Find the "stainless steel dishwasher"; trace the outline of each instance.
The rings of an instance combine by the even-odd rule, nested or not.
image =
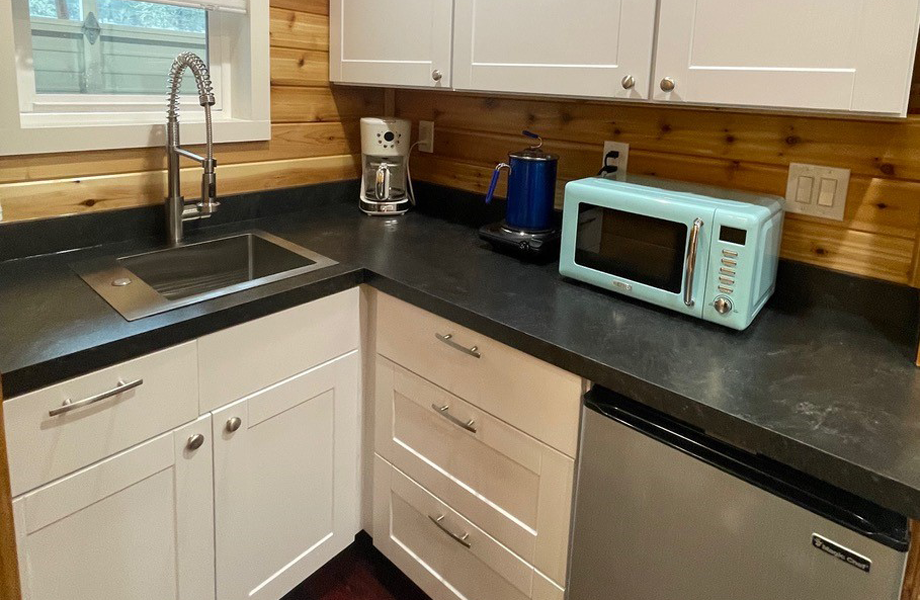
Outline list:
[[[707,436],[698,430],[601,388],[595,388],[586,397],[576,495],[568,600],[897,600],[902,584],[909,538],[906,518],[758,455],[750,454]]]

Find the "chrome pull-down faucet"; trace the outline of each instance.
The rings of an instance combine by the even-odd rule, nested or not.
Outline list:
[[[211,108],[215,103],[208,67],[201,58],[190,52],[185,52],[178,55],[174,61],[169,73],[167,125],[168,194],[166,198],[167,228],[170,243],[175,244],[182,241],[184,235],[183,228],[184,221],[194,220],[210,217],[217,209],[219,204],[216,200],[216,161],[213,157]],[[180,147],[179,126],[179,90],[181,86],[183,73],[187,67],[192,72],[199,92],[199,102],[205,112],[206,142],[206,156],[202,157]],[[181,193],[179,161],[180,155],[201,163],[203,170],[201,188],[201,197],[199,201],[186,202]]]

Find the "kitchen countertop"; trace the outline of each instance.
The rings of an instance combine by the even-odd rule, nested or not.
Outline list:
[[[915,332],[886,321],[883,309],[874,317],[843,309],[842,303],[821,294],[822,281],[778,294],[748,330],[739,333],[560,278],[556,264],[532,265],[490,250],[469,226],[417,213],[394,219],[364,218],[352,203],[326,203],[302,212],[214,227],[208,233],[262,229],[341,262],[335,267],[133,322],[126,322],[69,269],[69,263],[93,256],[154,247],[155,241],[137,241],[0,263],[0,369],[6,398],[349,288],[366,283],[694,425],[726,441],[764,455],[903,514],[920,520],[920,371],[913,365],[910,342]],[[865,303],[883,308],[881,293],[868,282]]]

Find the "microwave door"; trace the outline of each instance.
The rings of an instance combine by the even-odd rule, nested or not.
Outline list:
[[[580,277],[612,290],[691,315],[701,316],[708,260],[713,211],[665,200],[646,201],[641,212],[637,211],[635,201],[629,208],[616,206],[616,202],[578,203],[578,224],[573,247],[564,250],[574,252],[574,263]]]

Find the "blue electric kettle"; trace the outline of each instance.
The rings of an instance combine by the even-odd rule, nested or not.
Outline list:
[[[552,230],[554,226],[554,205],[558,160],[558,156],[542,151],[543,139],[538,135],[529,131],[522,131],[524,136],[537,140],[537,144],[521,151],[509,154],[510,163],[501,163],[496,166],[485,201],[488,205],[492,201],[502,170],[507,169],[509,173],[506,216],[504,226],[509,229],[522,232],[543,232]]]

